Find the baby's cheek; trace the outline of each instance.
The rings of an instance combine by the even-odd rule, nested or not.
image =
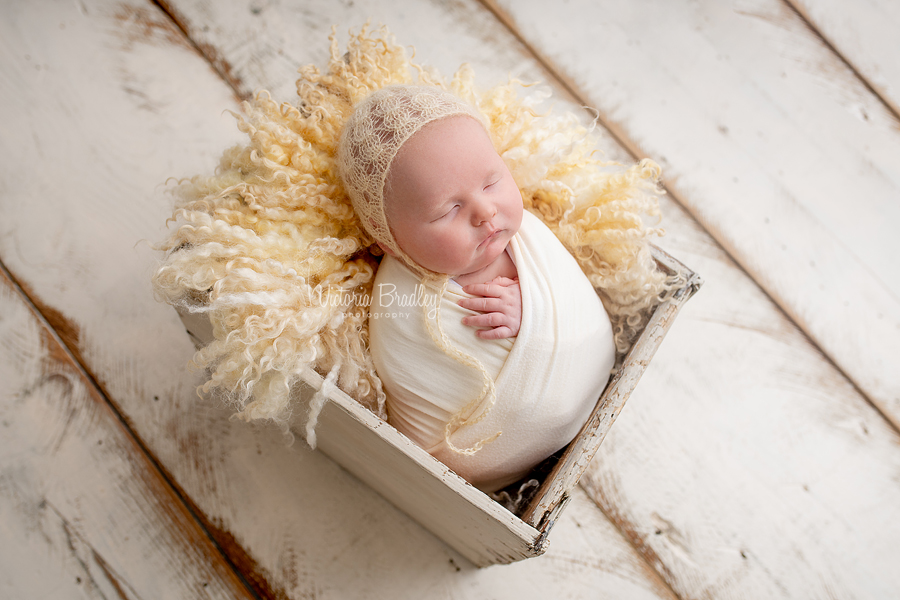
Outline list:
[[[462,240],[457,236],[446,236],[438,246],[438,240],[435,240],[435,246],[440,248],[441,255],[447,263],[456,266],[466,263],[472,254],[468,242]]]

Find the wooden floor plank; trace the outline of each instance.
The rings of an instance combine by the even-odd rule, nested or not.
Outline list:
[[[65,351],[53,332],[42,322],[0,270],[0,507],[0,595],[4,598],[251,598],[250,594],[228,562],[148,458],[101,395]]]
[[[891,109],[895,115],[900,116],[900,63],[897,59],[897,33],[900,29],[900,4],[891,0],[864,0],[860,2],[849,3],[832,0],[787,0],[810,24],[865,80]]]
[[[890,227],[900,216],[900,128],[894,115],[789,7],[777,0],[748,0],[732,4],[711,1],[691,2],[610,3],[568,2],[549,12],[541,2],[502,2],[497,3],[528,42],[566,77],[633,153],[653,158],[662,163],[666,185],[703,225],[895,425],[900,427],[900,369],[894,368],[900,354],[900,268],[893,258],[900,250],[900,241]]]
[[[295,598],[550,597],[596,590],[618,597],[674,599],[664,583],[590,501],[580,494],[554,529],[549,553],[533,561],[479,571],[322,455],[296,444],[291,448],[276,430],[232,421],[229,409],[198,399],[194,391],[200,376],[185,370],[193,348],[172,308],[154,301],[148,280],[156,257],[147,244],[162,238],[170,203],[160,188],[166,178],[211,171],[220,152],[239,137],[231,118],[221,111],[238,108],[230,89],[158,9],[148,3],[111,1],[83,5],[69,2],[5,4],[0,29],[0,105],[10,120],[0,145],[0,256],[35,299],[155,458],[194,507],[214,537],[262,597]],[[445,41],[464,34],[477,21],[456,6],[445,11],[437,4],[428,18],[447,27]],[[324,48],[324,30],[314,46]],[[470,37],[470,48],[482,42]]]

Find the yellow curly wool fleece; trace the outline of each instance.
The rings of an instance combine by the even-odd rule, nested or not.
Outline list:
[[[668,285],[651,257],[646,238],[660,231],[645,226],[641,216],[658,216],[658,167],[649,160],[627,167],[594,160],[595,141],[574,115],[537,114],[532,100],[519,98],[515,81],[477,93],[470,68],[462,67],[449,82],[415,64],[385,29],[371,33],[365,26],[342,53],[332,33],[331,58],[324,73],[314,66],[300,68],[297,105],[275,103],[266,91],[242,105],[246,116],[238,116],[238,126],[249,141],[225,151],[215,176],[196,177],[175,188],[174,229],[159,247],[167,253],[152,280],[158,296],[174,305],[209,315],[216,339],[196,353],[193,363],[211,374],[202,391],[218,390],[233,401],[242,419],[272,419],[284,424],[291,414],[291,389],[307,368],[336,375],[339,387],[384,418],[384,395],[367,349],[368,301],[380,251],[360,224],[339,178],[336,155],[341,129],[355,106],[371,93],[391,84],[430,84],[449,91],[480,110],[495,146],[521,189],[524,206],[541,218],[574,256],[601,296],[613,323],[619,352],[627,350]]]

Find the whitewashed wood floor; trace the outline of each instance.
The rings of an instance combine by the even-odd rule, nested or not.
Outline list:
[[[5,0],[0,9],[0,262],[0,598],[430,598],[750,598],[900,598],[900,235],[900,4],[892,0],[673,0],[539,1],[261,0]],[[652,157],[664,166],[667,190],[664,248],[704,276],[705,288],[686,306],[552,534],[546,556],[479,571],[328,459],[297,444],[288,448],[277,431],[230,421],[228,409],[202,402],[193,392],[198,378],[184,369],[193,349],[173,310],[153,300],[148,280],[156,257],[149,244],[162,238],[170,200],[164,193],[165,179],[211,171],[221,150],[240,137],[227,110],[261,87],[289,101],[298,64],[325,62],[328,30],[336,24],[342,42],[367,19],[386,25],[425,62],[448,74],[468,61],[486,86],[512,75],[547,82],[561,99],[596,108],[611,157]]]

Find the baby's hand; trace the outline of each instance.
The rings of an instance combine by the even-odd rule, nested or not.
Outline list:
[[[504,277],[498,277],[487,283],[465,285],[462,290],[478,298],[463,298],[457,303],[463,307],[483,314],[464,317],[461,322],[465,325],[487,329],[480,329],[476,332],[477,336],[483,339],[498,339],[515,337],[520,329],[522,313],[521,291],[517,279],[511,279]]]

